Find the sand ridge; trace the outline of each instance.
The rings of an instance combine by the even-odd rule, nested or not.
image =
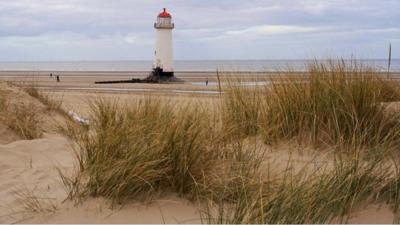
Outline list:
[[[10,86],[0,82],[4,94],[4,89],[8,94],[13,93],[13,100],[23,102],[28,101],[34,103],[46,119],[42,125],[45,131],[43,138],[34,140],[23,140],[5,126],[0,124],[0,183],[0,223],[201,223],[199,212],[199,205],[171,194],[147,203],[139,202],[134,202],[112,209],[109,202],[101,198],[95,199],[91,198],[85,199],[82,203],[77,205],[73,202],[66,200],[67,194],[59,176],[58,168],[66,174],[74,173],[75,159],[73,153],[74,149],[71,143],[67,138],[56,132],[54,125],[62,122],[63,118],[56,113],[46,113],[42,104],[14,86]],[[284,144],[267,151],[265,164],[273,166],[276,171],[284,170],[290,159],[294,162],[292,166],[297,170],[307,166],[313,167],[322,165],[330,161],[330,154],[325,152],[319,153],[307,151],[299,151],[298,147]],[[392,223],[394,217],[390,207],[383,205],[367,205],[357,209],[347,222],[356,223]],[[54,96],[63,99],[63,110],[73,110],[85,116],[89,116],[88,97],[99,97],[99,94],[71,92],[67,94],[59,94]],[[122,97],[123,101],[145,97],[142,95],[125,94],[121,95],[101,93],[102,96],[110,99]],[[200,101],[196,96],[181,96],[171,95],[162,98],[183,102]],[[40,206],[34,210],[26,204],[37,197]],[[209,102],[211,98],[201,98],[201,101]]]

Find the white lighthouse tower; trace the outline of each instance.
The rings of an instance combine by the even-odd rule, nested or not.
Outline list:
[[[172,31],[174,28],[174,24],[172,21],[172,16],[168,13],[165,7],[162,12],[158,15],[157,20],[154,26],[156,30],[156,43],[155,58],[153,68],[153,75],[160,77],[174,77],[173,60],[173,52],[172,35]]]

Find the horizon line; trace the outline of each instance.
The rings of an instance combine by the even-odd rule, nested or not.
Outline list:
[[[176,59],[173,61],[298,61],[331,60],[342,60],[342,59],[347,61],[350,60],[358,61],[359,60],[384,60],[388,61],[388,58],[350,58],[332,57],[330,57],[325,58],[303,58],[281,59]],[[34,62],[143,62],[154,61],[151,59],[110,59],[105,60],[87,59],[80,60],[80,59],[72,60],[0,60],[1,63],[11,63]],[[393,58],[390,60],[400,60],[400,58]]]

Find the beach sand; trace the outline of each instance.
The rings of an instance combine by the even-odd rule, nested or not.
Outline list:
[[[0,125],[0,223],[201,223],[198,205],[173,194],[162,196],[148,203],[138,202],[133,202],[120,207],[111,208],[110,203],[103,199],[86,199],[80,204],[67,200],[67,196],[59,175],[58,169],[67,174],[73,174],[75,164],[72,144],[63,136],[58,134],[49,124],[43,138],[35,140],[23,140],[1,123]],[[73,111],[86,118],[89,114],[88,99],[101,97],[127,102],[133,99],[143,98],[149,95],[155,95],[169,101],[184,102],[192,102],[199,101],[209,104],[218,101],[219,94],[211,94],[184,92],[173,92],[169,90],[179,90],[218,91],[218,86],[197,86],[189,82],[215,81],[208,73],[192,75],[181,76],[190,83],[182,84],[129,84],[103,85],[102,88],[139,89],[139,91],[114,91],[98,89],[94,90],[89,88],[98,87],[93,81],[102,80],[124,79],[131,76],[119,75],[90,75],[84,74],[73,76],[63,75],[60,84],[46,75],[18,74],[0,75],[1,80],[11,81],[20,85],[34,85],[53,98],[63,100],[62,108],[66,111]],[[264,164],[274,165],[277,172],[284,170],[289,160],[294,161],[294,167],[298,169],[308,166],[318,166],[332,159],[329,152],[316,153],[311,150],[298,151],[296,146],[284,144],[274,149],[269,150]],[[356,210],[348,222],[353,223],[392,223],[394,216],[389,207],[385,205],[367,205]],[[8,90],[14,100],[33,101],[40,109],[41,105],[26,94],[21,94],[17,87],[11,87],[3,82],[1,87]],[[36,197],[40,203],[35,212],[27,203]],[[140,89],[152,89],[153,91],[140,91]],[[44,115],[48,117],[53,115]]]
[[[23,140],[5,125],[0,123],[0,182],[0,223],[165,223],[199,223],[198,207],[194,204],[173,194],[161,197],[145,204],[141,202],[125,205],[121,208],[117,207],[111,209],[110,203],[102,199],[90,199],[78,205],[71,201],[66,201],[67,194],[60,178],[59,171],[70,176],[74,171],[75,165],[74,150],[70,141],[65,137],[56,132],[57,125],[63,122],[54,115],[48,115],[43,112],[41,116],[46,123],[42,125],[45,130],[43,138],[34,140]],[[86,99],[98,94],[90,93],[80,93],[68,92],[67,95],[62,94],[51,96],[55,98],[59,97],[65,99],[63,107],[75,109],[85,115],[89,112]],[[32,110],[41,109],[43,105],[17,87],[0,82],[1,91],[11,97],[12,101],[32,104]],[[104,98],[118,98],[113,94],[105,94]],[[125,94],[125,99],[130,98]]]

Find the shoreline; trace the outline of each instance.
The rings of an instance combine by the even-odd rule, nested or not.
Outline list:
[[[43,74],[55,73],[74,74],[95,74],[93,75],[100,74],[147,74],[151,73],[151,70],[0,70],[0,76],[10,74],[34,73]],[[208,73],[216,74],[217,72],[222,73],[247,74],[245,73],[256,74],[276,74],[284,72],[285,73],[302,73],[306,75],[307,71],[301,70],[268,70],[236,70],[182,70],[174,71],[174,74],[210,74]],[[399,74],[400,76],[400,71],[393,70],[388,73],[393,74]],[[381,70],[376,73],[383,74],[387,74],[387,71]]]
[[[146,78],[149,72],[139,71],[61,71],[57,72],[53,71],[0,71],[0,81],[5,81],[12,82],[20,86],[35,86],[45,92],[68,92],[91,93],[121,93],[133,95],[164,94],[169,96],[178,95],[195,96],[199,97],[204,96],[212,96],[220,94],[218,84],[217,72],[197,71],[193,71],[185,72],[179,71],[175,73],[176,77],[184,80],[184,83],[173,83],[147,84],[143,83],[105,84],[94,84],[98,81],[121,80],[128,80],[133,78],[140,79]],[[254,86],[258,83],[268,81],[268,79],[273,79],[278,78],[281,73],[278,71],[273,72],[261,71],[221,71],[220,75],[222,80],[231,77],[239,80],[247,86]],[[389,76],[392,81],[400,81],[400,72],[391,72]],[[304,72],[298,72],[293,71],[284,73],[289,73],[301,78],[307,74]],[[54,76],[51,79],[50,74],[56,75],[60,75],[61,82],[57,82]],[[386,78],[387,73],[381,72],[379,74]],[[208,85],[205,84],[208,80]]]

